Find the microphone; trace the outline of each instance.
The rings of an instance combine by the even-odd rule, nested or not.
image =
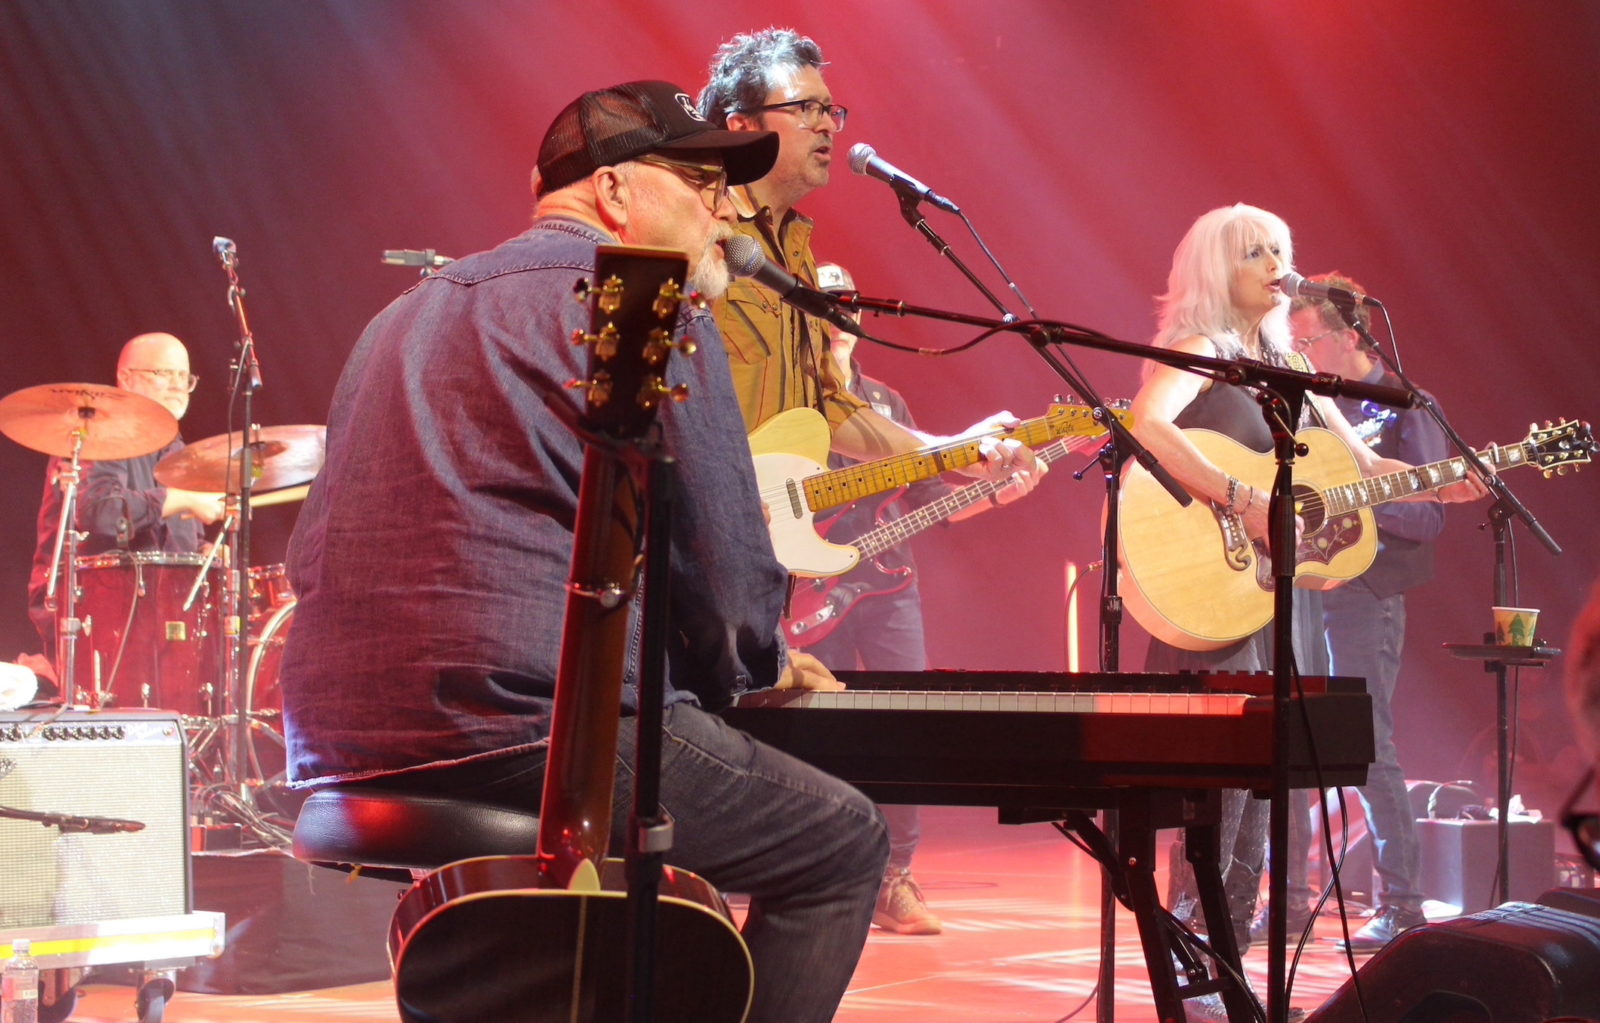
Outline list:
[[[1308,280],[1298,273],[1291,271],[1283,274],[1278,281],[1281,290],[1291,298],[1319,298],[1328,300],[1336,304],[1363,305],[1373,308],[1383,308],[1383,304],[1378,300],[1359,292],[1354,292],[1327,284]]]
[[[737,277],[751,277],[757,282],[777,292],[781,300],[809,315],[820,318],[853,335],[860,335],[861,327],[849,315],[842,311],[830,296],[807,286],[774,262],[766,259],[758,242],[745,235],[734,235],[723,243],[729,273]]]
[[[93,817],[58,815],[51,815],[57,818],[49,822],[57,827],[64,833],[81,833],[98,835],[137,832],[145,829],[146,823],[132,820],[104,817]]]
[[[235,243],[230,239],[218,236],[213,238],[212,245],[214,254],[217,255],[224,269],[232,269],[237,263],[237,255]]]
[[[908,192],[946,212],[960,214],[960,208],[953,202],[939,195],[918,180],[877,156],[875,148],[866,143],[857,143],[849,150],[849,165],[855,173],[877,178],[889,184],[899,192]]]
[[[416,250],[404,249],[400,250],[383,250],[382,262],[388,265],[411,266],[420,266],[435,269],[442,267],[454,261],[451,257],[437,255],[434,249]]]

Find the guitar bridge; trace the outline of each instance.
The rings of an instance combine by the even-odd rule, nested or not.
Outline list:
[[[1238,514],[1227,511],[1214,502],[1210,503],[1216,517],[1223,542],[1225,564],[1233,571],[1247,571],[1251,567],[1253,549],[1244,530],[1242,518]]]

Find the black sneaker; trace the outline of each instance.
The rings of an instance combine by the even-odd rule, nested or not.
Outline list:
[[[1383,948],[1406,930],[1428,923],[1421,909],[1394,905],[1383,905],[1368,923],[1352,935],[1348,944],[1349,950],[1359,952],[1375,952]],[[1346,943],[1342,941],[1338,943],[1341,949],[1346,948]]]
[[[1221,993],[1211,993],[1186,999],[1184,1003],[1185,1016],[1189,1023],[1231,1023]],[[1305,1008],[1290,1006],[1286,1012],[1288,1023],[1302,1023],[1309,1016]]]
[[[1290,908],[1287,923],[1286,931],[1289,942],[1295,943],[1313,918],[1309,908],[1303,905]],[[1269,907],[1263,904],[1250,923],[1249,936],[1252,943],[1261,943],[1267,941],[1269,925]]]

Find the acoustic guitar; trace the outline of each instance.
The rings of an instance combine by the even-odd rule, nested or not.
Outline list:
[[[925,449],[829,470],[825,467],[831,444],[831,431],[823,416],[810,407],[786,410],[761,424],[749,437],[761,497],[771,511],[770,532],[777,558],[791,574],[806,577],[826,577],[845,573],[860,561],[860,552],[853,546],[830,543],[818,533],[813,518],[820,512],[978,463],[982,457],[979,437],[970,437]],[[1096,419],[1094,410],[1080,405],[1057,404],[1045,415],[990,434],[1034,448],[1060,437],[1090,436],[1106,433],[1107,427]],[[1123,423],[1128,422],[1125,412],[1114,412]]]
[[[608,858],[621,694],[646,522],[642,458],[624,453],[650,432],[659,402],[688,396],[666,388],[664,370],[672,349],[687,346],[672,340],[687,264],[682,252],[603,245],[597,251],[595,281],[579,294],[593,302],[591,330],[573,339],[591,347],[589,378],[568,385],[587,390],[585,408],[576,425],[586,442],[536,856],[493,856],[459,861],[434,871],[406,894],[394,917],[389,938],[402,1023],[594,1023],[626,1020],[629,952],[625,867]],[[742,1023],[751,1002],[753,965],[720,894],[693,873],[665,867],[658,901],[653,992],[656,1019]]]
[[[1178,505],[1143,467],[1134,462],[1125,474],[1119,528],[1123,594],[1128,611],[1151,635],[1177,648],[1198,651],[1218,649],[1252,634],[1272,620],[1274,577],[1265,543],[1246,536],[1241,516],[1199,498],[1186,508]],[[1377,533],[1371,508],[1466,479],[1469,470],[1465,458],[1456,457],[1395,473],[1362,477],[1353,453],[1335,433],[1313,427],[1296,435],[1310,450],[1294,464],[1294,505],[1305,526],[1296,554],[1296,587],[1325,590],[1358,576],[1370,566],[1377,551]],[[1525,464],[1540,468],[1547,477],[1591,461],[1597,447],[1588,423],[1568,421],[1532,428],[1524,441],[1475,453],[1495,473]],[[1272,454],[1256,452],[1217,432],[1189,428],[1183,434],[1223,471],[1263,492],[1269,492],[1278,467]]]

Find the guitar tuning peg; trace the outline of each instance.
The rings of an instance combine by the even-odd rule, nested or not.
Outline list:
[[[597,301],[597,307],[603,312],[609,315],[615,313],[621,306],[621,299],[624,283],[618,275],[614,274],[605,280],[599,289],[599,297]]]
[[[658,319],[665,320],[674,316],[684,297],[683,293],[677,281],[669,279],[661,285],[652,307],[653,312]]]
[[[594,346],[594,355],[601,360],[608,360],[614,358],[617,352],[620,335],[618,328],[612,323],[607,323],[598,334],[589,334],[580,329],[574,330],[571,340],[574,345],[590,344]]]
[[[607,404],[611,398],[613,386],[610,376],[602,371],[596,374],[593,380],[571,379],[566,382],[565,387],[569,390],[582,390],[586,392],[587,400],[590,405],[597,407]]]
[[[693,355],[697,350],[697,344],[693,339],[686,337],[676,342],[672,341],[670,331],[664,328],[655,328],[649,334],[649,339],[645,347],[644,356],[647,362],[652,365],[658,365],[666,359],[671,351],[678,350],[687,355]]]
[[[702,293],[695,291],[689,294],[687,301],[691,306],[697,310],[704,311],[709,307],[709,302]]]
[[[668,387],[660,377],[653,376],[641,385],[638,398],[641,407],[648,409],[654,408],[659,398],[664,397],[673,402],[680,404],[688,400],[690,393],[687,383]]]
[[[573,292],[575,300],[581,303],[586,302],[591,291],[591,284],[589,280],[585,278],[581,278],[574,283]]]

